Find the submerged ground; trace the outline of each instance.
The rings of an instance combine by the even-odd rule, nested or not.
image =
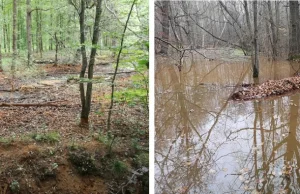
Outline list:
[[[129,102],[119,98],[114,107],[112,122],[112,128],[110,132],[106,131],[107,108],[109,103],[108,97],[110,92],[109,80],[114,67],[109,64],[95,66],[95,77],[99,77],[100,83],[94,83],[90,125],[88,129],[79,127],[81,104],[80,106],[79,85],[76,78],[80,69],[80,65],[60,65],[56,67],[51,64],[40,64],[31,70],[33,75],[18,76],[13,83],[9,74],[0,73],[0,193],[75,193],[143,193],[148,191],[148,112],[144,102],[133,100]],[[122,91],[135,87],[131,78],[136,73],[124,73],[117,76],[117,90]],[[21,106],[6,106],[9,104],[21,104]],[[124,68],[119,71],[129,71]],[[48,106],[38,106],[39,103]],[[11,92],[12,86],[16,90]]]
[[[300,193],[300,180],[299,125],[299,91],[266,99],[258,99],[247,101],[234,101],[229,99],[235,90],[241,90],[243,84],[254,83],[261,83],[271,80],[277,80],[292,76],[300,69],[300,63],[282,60],[275,62],[260,57],[260,76],[258,80],[253,80],[250,62],[247,57],[238,57],[235,61],[236,50],[228,50],[226,56],[218,51],[206,53],[212,57],[217,56],[218,60],[203,60],[195,55],[186,61],[180,73],[175,65],[176,62],[164,57],[157,57],[156,64],[155,92],[156,98],[156,119],[155,180],[157,193],[206,193],[219,194],[232,193],[236,194],[243,193]]]

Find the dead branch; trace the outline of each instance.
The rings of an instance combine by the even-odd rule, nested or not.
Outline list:
[[[38,103],[2,103],[1,102],[0,107],[5,107],[20,106],[25,107],[36,106],[40,107],[41,106],[53,106],[57,107],[59,106],[63,106],[65,105],[60,105],[56,103],[65,102],[63,101],[48,101],[50,102]]]
[[[117,72],[116,74],[126,74],[135,73],[138,71],[125,71],[121,72]],[[108,72],[106,73],[105,74],[111,75],[115,74],[115,72]]]

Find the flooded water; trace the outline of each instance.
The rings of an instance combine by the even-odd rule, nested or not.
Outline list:
[[[209,194],[270,193],[300,193],[300,137],[299,124],[299,93],[257,101],[258,100],[242,102],[228,100],[238,83],[253,83],[251,68],[249,62],[235,62],[203,61],[197,60],[187,62],[180,73],[176,66],[163,59],[157,59],[156,64],[156,98],[155,123],[156,127],[155,158],[155,169],[156,193],[198,193]],[[272,79],[280,79],[294,74],[300,67],[300,63],[290,63],[286,61],[272,62],[262,59],[260,63],[261,69],[259,83]]]

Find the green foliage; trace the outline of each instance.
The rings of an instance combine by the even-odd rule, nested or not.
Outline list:
[[[13,138],[9,137],[0,137],[0,143],[5,145],[9,145],[13,142]]]
[[[287,59],[289,60],[294,61],[299,61],[300,59],[300,55],[293,55],[295,56],[291,56]]]
[[[138,88],[135,88],[131,89],[126,89],[123,91],[119,91],[115,92],[115,100],[120,102],[124,102],[128,103],[128,104],[133,106],[134,105],[138,102],[143,102],[141,103],[146,104],[147,100],[147,91],[144,89]]]
[[[45,142],[52,143],[59,142],[60,138],[60,136],[58,132],[48,132],[50,133],[38,134],[34,134],[33,133],[32,138],[35,140],[39,142]]]
[[[139,139],[137,138],[133,138],[131,141],[132,146],[135,151],[138,152],[141,148],[139,144]]]
[[[112,152],[112,148],[116,138],[114,135],[112,135],[110,131],[105,134],[101,133],[98,134],[97,140],[104,144],[106,144],[104,145],[108,148],[108,152],[107,155],[110,156]]]
[[[114,160],[113,167],[113,171],[117,174],[122,174],[127,172],[128,171],[128,167],[124,162],[117,160],[115,162]]]
[[[72,151],[79,150],[81,148],[80,145],[77,144],[74,140],[73,138],[72,141],[70,145],[67,147]]]
[[[69,159],[74,166],[78,172],[79,174],[84,175],[94,174],[97,173],[98,170],[96,166],[94,157],[91,154],[84,150],[77,150],[77,151],[69,153]]]
[[[143,153],[136,155],[136,156],[133,160],[134,164],[138,167],[136,168],[147,167],[148,169],[149,163],[149,153]]]
[[[20,189],[20,185],[18,181],[17,180],[13,180],[10,184],[10,186],[9,186],[13,194],[14,193],[18,193]]]
[[[106,145],[107,146],[109,146],[113,140],[114,138],[114,136],[110,133],[112,132],[102,133],[100,132],[98,135],[97,140],[102,143]]]

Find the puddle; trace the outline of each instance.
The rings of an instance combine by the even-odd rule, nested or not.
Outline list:
[[[156,94],[155,127],[156,125],[155,176],[156,184],[155,189],[157,193],[201,193],[206,194],[235,193],[300,193],[300,170],[299,105],[300,93],[259,101],[251,101],[243,102],[227,101],[234,89],[234,85],[238,83],[253,83],[252,73],[249,62],[228,62],[195,60],[187,62],[180,73],[175,65],[168,64],[166,60],[158,59],[156,66],[155,90]],[[300,63],[290,63],[286,61],[281,61],[273,63],[261,58],[260,62],[261,70],[259,82],[264,82],[270,79],[281,79],[294,74],[300,67]]]

